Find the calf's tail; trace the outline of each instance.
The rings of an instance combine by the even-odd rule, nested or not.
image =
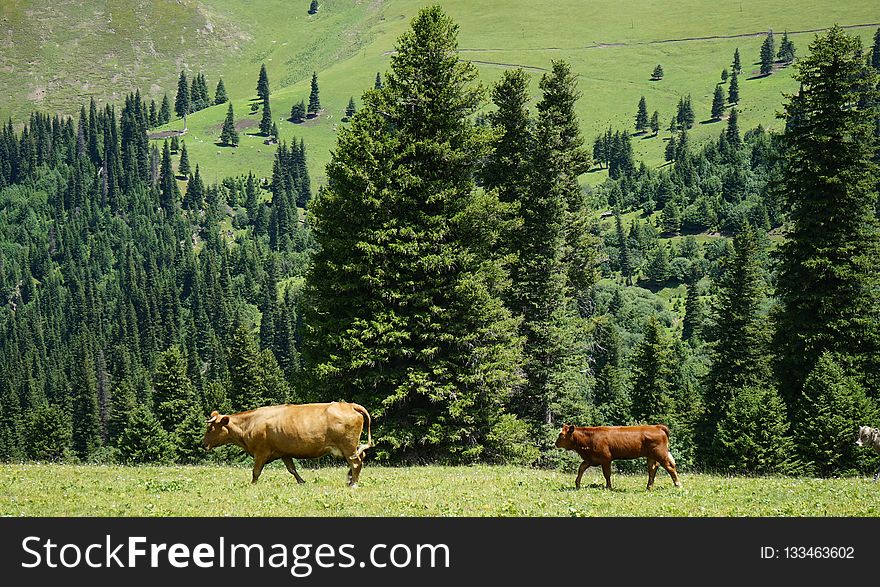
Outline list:
[[[669,430],[667,426],[662,424],[658,424],[660,425],[656,425],[666,434],[667,437],[667,441],[669,438]]]
[[[361,414],[366,424],[368,436],[366,444],[359,445],[357,449],[357,455],[361,457],[365,450],[373,446],[371,434],[371,418],[369,412],[361,405],[353,403],[352,408],[357,412]]]

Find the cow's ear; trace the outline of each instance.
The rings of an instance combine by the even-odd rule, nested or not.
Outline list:
[[[222,426],[228,424],[230,419],[228,415],[227,415],[220,417],[217,421],[218,424]]]

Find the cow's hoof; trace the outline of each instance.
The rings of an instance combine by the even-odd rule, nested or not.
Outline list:
[[[349,488],[351,488],[353,489],[358,487],[358,483],[351,483],[350,485],[349,483]]]
[[[682,486],[683,485],[679,482],[680,483],[676,483],[673,485],[677,488],[681,488]]]
[[[299,479],[298,478],[297,483],[301,485],[306,483],[307,482],[303,479]]]

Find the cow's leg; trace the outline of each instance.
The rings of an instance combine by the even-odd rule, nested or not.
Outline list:
[[[353,456],[347,457],[347,460],[349,464],[348,481],[349,487],[356,488],[358,483],[359,476],[362,466],[363,459],[357,451]]]
[[[670,453],[667,453],[665,461],[660,462],[670,475],[673,481],[675,487],[681,487],[681,483],[678,476],[674,459]]]
[[[604,475],[606,482],[606,489],[612,489],[611,480],[611,462],[610,461],[602,463],[603,476]]]
[[[581,481],[582,477],[586,469],[589,468],[590,464],[588,461],[583,461],[579,467],[579,468],[575,483],[576,489],[580,489]]]
[[[647,462],[648,468],[648,481],[646,490],[651,490],[653,486],[657,469],[658,467],[658,462],[654,459],[648,458]]]
[[[880,469],[879,467],[876,475],[875,473],[875,476],[873,480],[875,482],[877,482],[878,478],[880,478]]]
[[[282,461],[283,461],[287,469],[296,479],[299,484],[304,484],[305,480],[300,476],[291,457],[282,457]]]
[[[260,455],[255,455],[254,458],[252,484],[255,484],[258,480],[265,465],[267,461],[267,457]]]

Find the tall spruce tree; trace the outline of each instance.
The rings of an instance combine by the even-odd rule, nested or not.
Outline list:
[[[183,176],[188,176],[191,172],[191,170],[188,153],[187,151],[185,142],[182,144],[180,158],[178,168],[178,173]]]
[[[660,128],[659,116],[659,112],[655,110],[651,117],[649,125],[651,131],[654,136],[658,135]]]
[[[228,98],[226,92],[224,83],[221,77],[216,87],[214,100],[214,104],[218,105],[227,102]]]
[[[760,52],[760,74],[763,76],[769,75],[772,71],[776,53],[774,37],[772,31],[769,31],[762,44]]]
[[[727,101],[731,104],[738,104],[740,100],[740,96],[738,78],[738,72],[734,69],[728,88],[728,96]]]
[[[158,115],[158,124],[161,125],[167,124],[171,120],[171,116],[170,103],[167,94],[165,94],[161,103],[161,106]]]
[[[642,133],[647,130],[649,123],[649,117],[645,98],[643,95],[639,102],[635,119],[635,128],[638,133]]]
[[[776,292],[782,307],[776,316],[777,371],[784,399],[792,409],[801,401],[804,381],[824,352],[831,352],[843,371],[873,391],[880,387],[880,232],[875,212],[877,176],[875,128],[878,112],[877,73],[866,64],[858,37],[850,37],[838,26],[811,42],[810,55],[798,60],[794,77],[801,85],[799,93],[790,97],[785,107],[786,129],[781,189],[791,211],[787,239],[780,247],[781,262]]]
[[[736,47],[735,51],[732,64],[732,72],[738,75],[738,74],[742,73],[741,61],[739,49]]]
[[[180,192],[176,180],[172,164],[170,147],[167,139],[163,145],[162,158],[159,175],[159,186],[160,204],[167,214],[172,214],[180,200]]]
[[[321,109],[321,106],[319,96],[319,90],[317,73],[313,71],[313,75],[311,79],[311,86],[307,112],[309,116],[317,116]]]
[[[269,99],[265,99],[263,102],[261,120],[259,125],[260,133],[264,136],[270,136],[272,129],[272,117]]]
[[[738,148],[742,146],[742,138],[739,131],[738,124],[738,112],[736,108],[732,108],[729,115],[725,132],[725,137],[729,145],[734,148]]]
[[[515,321],[501,303],[497,286],[504,282],[501,266],[482,251],[499,236],[473,217],[494,206],[492,194],[474,190],[473,175],[481,149],[478,130],[471,119],[483,94],[474,65],[459,60],[456,39],[458,28],[437,6],[421,10],[397,43],[383,89],[364,94],[364,104],[347,127],[341,129],[327,172],[328,184],[311,208],[314,237],[318,244],[307,283],[305,353],[318,397],[345,396],[370,408],[381,456],[413,459],[442,455],[444,459],[465,460],[478,457],[507,394],[518,382],[520,350]]]
[[[235,128],[234,113],[232,103],[230,102],[220,135],[220,143],[229,146],[237,146],[239,141],[239,137]]]
[[[673,405],[672,400],[676,377],[671,341],[663,326],[653,314],[647,321],[643,340],[633,350],[631,373],[633,378],[631,387],[632,415],[637,422],[655,424],[669,422],[672,416]]]
[[[782,62],[786,64],[794,62],[796,50],[793,42],[789,39],[787,31],[785,31],[782,40],[781,39],[779,50],[776,57]]]
[[[268,76],[265,65],[266,64],[262,64],[259,74],[258,81],[256,88],[258,99],[265,102],[269,99],[270,89]]]
[[[720,85],[716,85],[711,110],[711,116],[715,121],[720,120],[723,116],[725,108],[725,103],[724,94]]]
[[[191,111],[191,105],[190,88],[185,71],[181,70],[179,78],[177,94],[175,100],[175,113],[180,118],[186,117]]]

